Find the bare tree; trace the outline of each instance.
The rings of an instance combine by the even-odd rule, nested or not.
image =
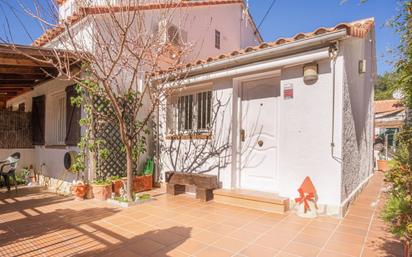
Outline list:
[[[67,18],[61,20],[56,14],[58,10],[53,0],[49,0],[46,5],[42,1],[34,0],[34,5],[28,6],[19,1],[20,9],[36,20],[44,30],[45,34],[33,43],[35,45],[54,49],[54,55],[41,58],[34,56],[28,56],[40,62],[47,62],[52,64],[58,72],[58,77],[72,81],[78,84],[85,95],[91,100],[96,97],[110,106],[111,111],[102,112],[103,106],[89,105],[88,113],[95,116],[102,122],[117,122],[119,126],[119,132],[126,156],[127,190],[128,200],[132,200],[132,188],[133,166],[139,164],[140,158],[146,149],[150,132],[149,126],[153,116],[159,105],[163,101],[174,91],[169,89],[178,87],[176,77],[175,69],[182,66],[188,53],[190,53],[193,45],[185,42],[179,28],[185,24],[186,17],[180,8],[184,1],[162,0],[143,1],[135,0],[124,0],[76,1],[75,12]],[[157,75],[167,68],[172,71],[163,74],[159,83],[153,83],[152,77]],[[149,6],[152,11],[149,16],[147,10]],[[185,76],[181,72],[178,76]]]

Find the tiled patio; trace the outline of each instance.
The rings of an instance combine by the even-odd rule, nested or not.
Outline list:
[[[316,256],[323,257],[374,256],[401,256],[401,245],[384,231],[384,225],[378,217],[384,200],[376,201],[381,197],[382,173],[377,173],[351,208],[347,216],[343,220],[327,217],[320,217],[316,219],[303,219],[291,214],[281,215],[222,205],[213,202],[204,204],[188,196],[173,197],[162,194],[157,196],[155,201],[125,209],[120,209],[94,200],[76,201],[49,193],[21,193],[17,195],[1,193],[0,200],[0,256],[138,256],[142,257],[157,256],[207,256],[214,257],[237,256],[263,257],[268,256],[287,257],[299,256],[306,257]]]

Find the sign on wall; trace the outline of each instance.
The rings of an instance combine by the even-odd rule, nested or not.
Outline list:
[[[285,84],[283,90],[283,95],[285,100],[292,99],[293,99],[293,93],[294,95],[293,88],[293,84]]]

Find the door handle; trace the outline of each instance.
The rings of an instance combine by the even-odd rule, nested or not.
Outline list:
[[[240,138],[241,142],[244,142],[245,140],[245,131],[246,130],[242,129],[240,131]]]

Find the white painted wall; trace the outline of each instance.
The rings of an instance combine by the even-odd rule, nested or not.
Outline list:
[[[278,168],[278,180],[276,186],[280,195],[292,199],[298,196],[298,189],[306,176],[311,178],[318,192],[318,204],[326,207],[325,212],[329,214],[339,214],[341,201],[342,146],[343,106],[343,83],[344,57],[342,53],[338,56],[335,67],[331,59],[324,59],[318,62],[319,72],[318,80],[314,84],[306,85],[303,80],[303,64],[281,68],[281,96],[278,100]],[[232,106],[230,112],[224,113],[218,113],[218,115],[225,118],[216,126],[223,135],[228,135],[230,145],[234,145],[233,140],[237,140],[238,136],[236,124],[237,120],[233,118],[232,114],[237,112],[237,101],[236,78],[230,78],[212,81],[214,94],[222,94],[224,99],[230,99]],[[233,152],[229,151],[226,156],[232,159],[224,169],[219,169],[220,173],[215,169],[209,174],[219,174],[223,188],[231,188],[236,186],[237,158]],[[294,99],[284,99],[283,94],[284,87],[293,85]],[[188,155],[191,151],[184,147],[185,142],[181,141],[182,155]],[[335,93],[333,89],[333,72],[335,68]],[[165,165],[161,168],[163,172],[171,169]],[[168,161],[163,154],[160,160],[165,163]],[[331,145],[333,141],[334,145],[333,152]],[[335,95],[333,102],[333,91]],[[248,74],[239,74],[243,76]],[[233,149],[237,149],[235,145]]]
[[[248,46],[260,44],[260,37],[255,33],[255,29],[251,20],[251,17],[243,13],[243,9],[242,4],[235,4],[213,5],[188,8],[178,8],[171,11],[171,17],[170,22],[187,32],[187,42],[193,45],[187,57],[187,61],[192,61],[231,52]],[[91,40],[86,38],[90,36],[92,31],[91,22],[83,22],[88,19],[85,19],[74,26],[72,30],[76,36],[76,41],[83,44],[88,44]],[[145,24],[147,31],[151,31],[154,26],[158,24],[161,16],[166,13],[162,10],[145,10],[146,17]],[[73,0],[68,0],[58,9],[62,18],[68,17],[74,9],[72,4]],[[215,30],[221,31],[221,49],[215,48]],[[61,46],[60,42],[64,42],[65,32],[60,37],[52,41],[48,46]],[[67,46],[62,48],[66,50]]]
[[[77,177],[73,174],[64,172],[63,159],[65,152],[72,150],[77,150],[77,147],[65,147],[62,149],[54,147],[50,148],[48,146],[47,136],[46,137],[46,146],[37,146],[33,149],[27,150],[17,149],[7,150],[1,149],[1,154],[4,150],[8,152],[19,151],[22,153],[22,160],[21,165],[28,165],[32,164],[38,172],[43,172],[43,175],[54,178],[61,178],[67,181],[71,181]],[[49,81],[37,86],[31,91],[16,97],[7,102],[7,106],[13,106],[14,104],[24,102],[26,106],[26,111],[31,113],[32,105],[32,97],[43,95],[46,95],[46,119],[45,134],[47,135],[50,129],[50,112],[54,106],[50,106],[50,99],[55,93],[64,91],[66,87],[73,84],[72,82],[66,80],[60,79],[56,79]]]
[[[303,81],[303,66],[282,69],[281,87],[282,95],[284,87],[293,84],[294,95],[293,99],[286,100],[282,96],[279,105],[279,194],[289,197],[294,197],[298,195],[297,190],[307,175],[311,178],[316,188],[319,198],[317,203],[321,204],[339,206],[340,200],[341,156],[342,114],[342,80],[343,60],[342,56],[337,59],[336,70],[336,78],[334,139],[335,144],[333,157],[331,152],[332,134],[333,79],[332,72],[332,64],[330,60],[319,61],[319,79],[312,85],[306,85]]]
[[[18,172],[24,167],[29,167],[31,164],[34,167],[36,161],[35,158],[34,153],[35,149],[0,149],[0,160],[3,160],[10,156],[12,154],[16,152],[20,152],[21,156],[17,169],[17,173]]]

